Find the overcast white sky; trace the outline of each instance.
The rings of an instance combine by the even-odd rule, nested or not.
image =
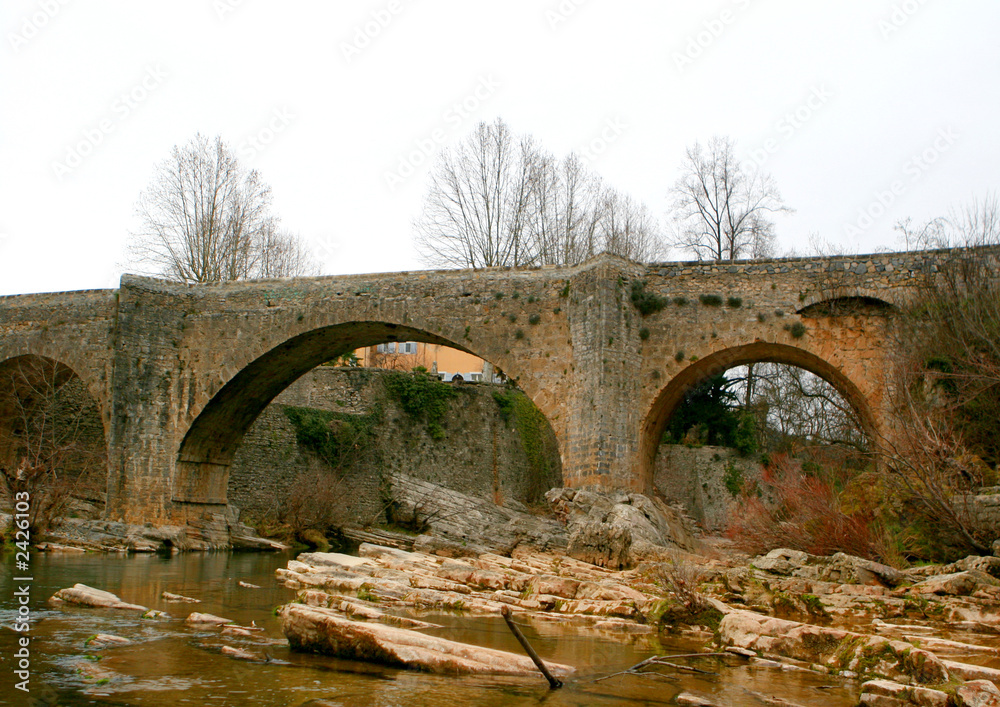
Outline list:
[[[222,136],[273,187],[275,212],[310,244],[328,274],[407,270],[421,267],[412,246],[411,220],[419,213],[431,162],[442,146],[464,138],[478,122],[502,116],[518,133],[531,133],[552,152],[586,151],[593,169],[664,216],[686,146],[718,134],[732,136],[742,157],[762,163],[795,213],[778,220],[779,252],[807,252],[810,233],[860,253],[895,245],[894,221],[905,216],[927,219],[1000,187],[1000,4],[994,0],[742,0],[703,1],[627,0],[394,0],[362,1],[185,0],[2,0],[0,15],[0,294],[117,286],[137,196],[173,145],[186,142],[197,132]]]

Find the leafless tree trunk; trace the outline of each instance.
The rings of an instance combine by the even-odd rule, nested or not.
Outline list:
[[[189,283],[314,274],[317,269],[310,256],[296,236],[278,229],[277,218],[270,213],[271,191],[255,170],[246,170],[219,136],[211,140],[199,134],[183,147],[175,145],[169,158],[158,166],[153,182],[140,196],[136,209],[141,225],[140,230],[132,235],[130,254],[134,262],[151,274]]]
[[[492,124],[480,124],[471,138],[443,154],[433,172],[423,214],[415,224],[418,250],[426,263],[435,266],[472,268],[553,264],[574,265],[602,252],[611,252],[637,261],[658,257],[663,250],[656,222],[644,205],[605,185],[597,176],[587,171],[578,156],[572,154],[560,161],[542,150],[531,136],[516,137],[501,119]]]
[[[5,494],[13,499],[18,492],[28,492],[30,499],[30,524],[33,529],[43,530],[64,513],[74,494],[81,493],[91,496],[102,486],[107,468],[106,451],[102,444],[88,438],[88,424],[96,423],[98,435],[102,434],[98,414],[92,405],[88,405],[79,379],[67,368],[57,363],[29,357],[4,373],[0,383],[0,479]]]
[[[674,216],[677,227],[674,244],[695,254],[698,259],[726,261],[769,257],[773,249],[774,225],[770,219],[775,213],[791,211],[784,203],[771,177],[744,165],[735,157],[733,140],[716,136],[710,140],[706,150],[698,143],[688,149],[682,175],[673,188]]]
[[[537,161],[537,150],[529,139],[518,140],[503,121],[499,120],[492,124],[480,123],[472,137],[443,154],[432,175],[430,188],[422,216],[416,223],[418,249],[426,263],[438,266],[474,268],[531,265],[538,255],[525,238],[531,197],[531,177]]]

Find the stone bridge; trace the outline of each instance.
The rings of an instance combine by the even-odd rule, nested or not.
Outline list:
[[[445,344],[474,353],[506,371],[546,415],[559,441],[565,484],[644,489],[650,487],[656,449],[670,415],[688,389],[710,375],[740,364],[769,361],[794,364],[822,376],[842,393],[873,432],[885,423],[886,317],[954,255],[949,251],[727,263],[681,262],[643,265],[606,255],[572,268],[431,271],[183,285],[125,274],[119,289],[0,297],[0,372],[31,356],[66,365],[79,376],[101,411],[108,451],[108,517],[136,521],[178,522],[226,503],[228,467],[245,431],[273,397],[306,371],[346,351],[391,340]],[[660,310],[642,315],[631,299],[633,283],[645,283],[644,293],[659,297]]]

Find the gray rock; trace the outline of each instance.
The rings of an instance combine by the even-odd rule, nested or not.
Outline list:
[[[567,549],[567,555],[579,560],[611,569],[622,569],[631,566],[630,550],[632,543],[632,534],[629,528],[619,523],[605,523],[598,521],[591,522],[577,522],[570,536]]]

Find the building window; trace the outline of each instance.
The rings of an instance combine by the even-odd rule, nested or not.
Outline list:
[[[376,349],[378,353],[382,354],[389,353],[416,354],[418,344],[415,342],[389,342],[387,343],[377,345]]]

